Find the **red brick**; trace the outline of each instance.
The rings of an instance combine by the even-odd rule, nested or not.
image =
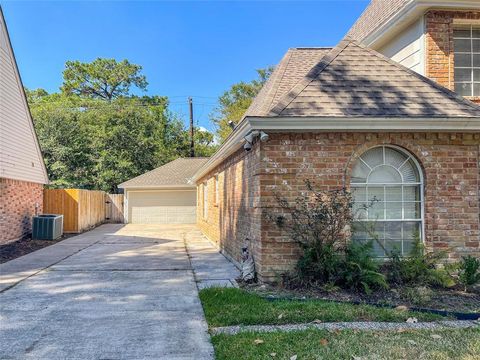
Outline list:
[[[43,185],[24,181],[15,180],[0,178],[0,244],[5,244],[23,238],[28,237],[31,233],[31,224],[32,216],[35,215],[35,208],[37,203],[39,213],[42,213],[43,203]]]
[[[480,255],[480,200],[479,196],[480,170],[480,143],[478,134],[464,133],[323,133],[281,134],[269,133],[270,139],[265,143],[257,143],[249,154],[241,149],[200,180],[199,184],[206,180],[209,184],[208,217],[207,222],[202,218],[203,206],[201,185],[198,192],[198,225],[205,234],[236,260],[240,261],[242,245],[248,244],[254,256],[259,278],[265,281],[276,281],[282,273],[293,268],[299,255],[298,246],[285,234],[261,214],[277,206],[272,193],[277,192],[283,197],[294,200],[304,188],[304,179],[313,179],[322,189],[336,189],[349,184],[349,176],[355,157],[374,146],[384,144],[393,144],[403,148],[416,157],[423,169],[425,181],[425,242],[429,250],[447,250],[451,259],[456,259],[465,254]],[[213,204],[213,181],[215,173],[219,175],[220,203],[218,207]],[[287,143],[296,153],[296,162],[290,157],[275,157]],[[321,157],[311,148],[317,149],[319,142],[323,150],[328,149]],[[295,151],[296,146],[303,147],[305,151]],[[288,164],[288,172],[277,171],[284,168]]]

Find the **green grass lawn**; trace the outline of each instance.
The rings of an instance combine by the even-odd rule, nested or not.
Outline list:
[[[322,330],[312,330],[291,332],[257,333],[243,333],[235,335],[217,335],[212,338],[216,354],[216,359],[226,359],[230,360],[241,359],[290,359],[297,354],[297,360],[312,359],[346,359],[350,360],[363,359],[434,359],[439,360],[456,359],[469,360],[480,359],[480,329],[467,329],[465,330],[449,330],[394,332],[352,331],[330,332]]]
[[[230,288],[208,288],[200,291],[200,296],[207,321],[210,327],[238,325],[272,324],[305,323],[317,320],[324,322],[363,321],[403,322],[410,317],[415,317],[420,321],[432,321],[445,319],[441,316],[432,314],[397,310],[389,308],[381,308],[365,305],[343,304],[319,300],[299,301],[269,301],[255,294],[240,289]]]

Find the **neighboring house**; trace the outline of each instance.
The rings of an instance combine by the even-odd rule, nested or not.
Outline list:
[[[450,89],[476,102],[480,102],[480,0],[373,0],[350,30],[348,35],[369,47],[381,53]]]
[[[311,179],[324,190],[346,187],[354,190],[355,206],[360,207],[374,197],[379,201],[363,215],[362,221],[376,220],[377,233],[387,250],[397,246],[405,255],[411,247],[414,237],[417,233],[430,251],[446,250],[453,259],[465,254],[480,255],[479,181],[480,177],[480,107],[432,81],[347,37],[333,49],[297,48],[288,51],[229,138],[195,175],[199,195],[197,222],[202,231],[236,261],[241,261],[241,247],[248,246],[254,257],[259,279],[265,281],[277,280],[280,274],[293,267],[299,257],[299,250],[286,233],[281,231],[263,215],[276,205],[274,194],[293,199],[305,188],[304,179]],[[368,233],[355,233],[356,239],[368,239]],[[378,245],[374,250],[379,257],[386,255]],[[245,150],[246,139],[253,140],[250,151]]]
[[[190,181],[192,177],[208,159],[204,158],[179,158],[151,171],[127,181],[118,186],[124,190],[124,215],[127,222],[137,224],[196,224],[196,203],[197,199],[195,182]]]
[[[21,79],[18,70],[2,11],[0,7],[0,245],[28,236],[31,232],[31,224],[32,216],[37,212],[41,213],[43,204],[43,185],[49,182],[46,170],[28,106]]]

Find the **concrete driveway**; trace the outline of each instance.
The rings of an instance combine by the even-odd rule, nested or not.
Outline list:
[[[202,286],[213,284],[231,285],[234,277],[238,275],[236,268],[214,249],[194,226],[104,225],[98,228],[7,263],[0,265],[0,285],[4,288],[0,294],[0,359],[204,359],[214,358],[198,293],[196,280]]]

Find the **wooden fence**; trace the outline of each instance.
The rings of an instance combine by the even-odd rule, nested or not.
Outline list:
[[[44,189],[44,204],[43,213],[60,214],[64,215],[64,232],[71,233],[78,233],[105,222],[105,221],[123,223],[123,195],[117,195],[107,194],[102,191],[95,191],[76,189]]]
[[[106,194],[106,210],[105,221],[112,223],[123,223],[124,221],[123,207],[124,203],[124,194]]]

